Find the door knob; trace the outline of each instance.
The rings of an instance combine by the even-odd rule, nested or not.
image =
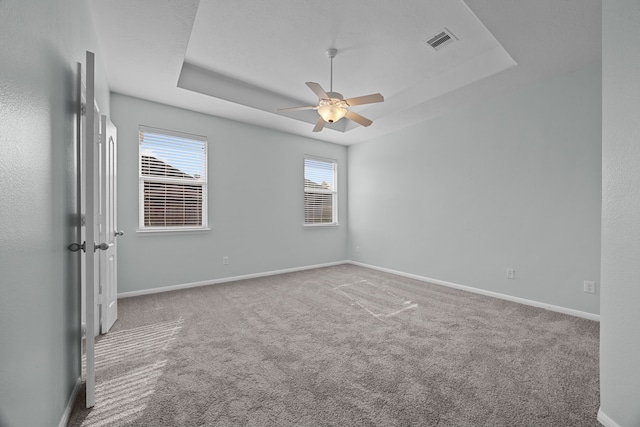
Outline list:
[[[81,250],[84,252],[86,252],[86,245],[84,241],[82,244],[77,243],[73,243],[68,246],[68,250],[73,251],[71,252],[76,252],[80,250]]]
[[[83,244],[73,243],[68,246],[69,251],[76,252],[80,250],[81,250],[86,253],[86,242],[81,243]],[[94,244],[94,252],[98,250],[107,250],[112,246],[108,243],[104,242],[100,244]]]
[[[114,234],[117,238],[117,236],[122,236],[124,235],[124,231],[120,230],[116,230],[114,233]]]
[[[96,244],[93,246],[95,247],[94,251],[99,250],[97,249],[104,250],[108,250],[110,246],[110,244],[103,242],[104,243]]]

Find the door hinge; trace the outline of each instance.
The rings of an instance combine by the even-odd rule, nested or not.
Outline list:
[[[80,110],[80,112],[81,116],[85,116],[86,114],[86,103],[81,103]]]

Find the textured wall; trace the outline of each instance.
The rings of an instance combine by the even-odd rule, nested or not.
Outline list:
[[[339,261],[346,259],[347,213],[346,147],[282,133],[113,93],[111,103],[114,123],[118,128],[118,203],[118,226],[127,234],[119,241],[118,252],[119,292],[128,292]],[[138,127],[142,125],[207,136],[209,146],[209,232],[184,235],[167,234],[153,235],[136,233],[138,222]],[[303,228],[303,158],[305,154],[337,159],[339,169],[339,227],[308,229]],[[229,256],[229,265],[222,265],[222,256]]]
[[[57,426],[80,373],[80,293],[78,269],[79,256],[66,250],[67,245],[76,240],[76,161],[75,128],[77,62],[84,62],[85,50],[97,51],[87,3],[83,1],[58,0],[41,2],[17,0],[2,0],[0,7],[0,291],[0,426]],[[108,92],[105,79],[99,75],[99,94],[102,111],[108,112]]]
[[[640,38],[640,4],[637,0],[603,1],[603,150],[602,255],[601,346],[601,411],[619,426],[640,426],[640,369],[638,365],[640,350],[640,100],[640,50],[637,42]]]
[[[349,259],[377,266],[595,314],[599,313],[599,295],[583,293],[583,280],[599,281],[601,186],[601,68],[598,62],[575,72],[542,82],[520,93],[499,97],[466,110],[438,118],[349,148]],[[506,269],[515,269],[515,280],[506,279]]]

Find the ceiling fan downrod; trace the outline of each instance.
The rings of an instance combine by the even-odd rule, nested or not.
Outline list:
[[[328,57],[330,57],[331,64],[330,65],[330,92],[333,92],[333,60],[337,53],[337,49],[333,48],[329,48],[326,53]]]

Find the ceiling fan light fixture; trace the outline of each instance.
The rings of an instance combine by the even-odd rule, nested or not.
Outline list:
[[[337,105],[328,104],[326,105],[322,105],[318,107],[318,112],[325,122],[333,123],[338,121],[346,115],[347,111],[346,109],[342,107]]]

